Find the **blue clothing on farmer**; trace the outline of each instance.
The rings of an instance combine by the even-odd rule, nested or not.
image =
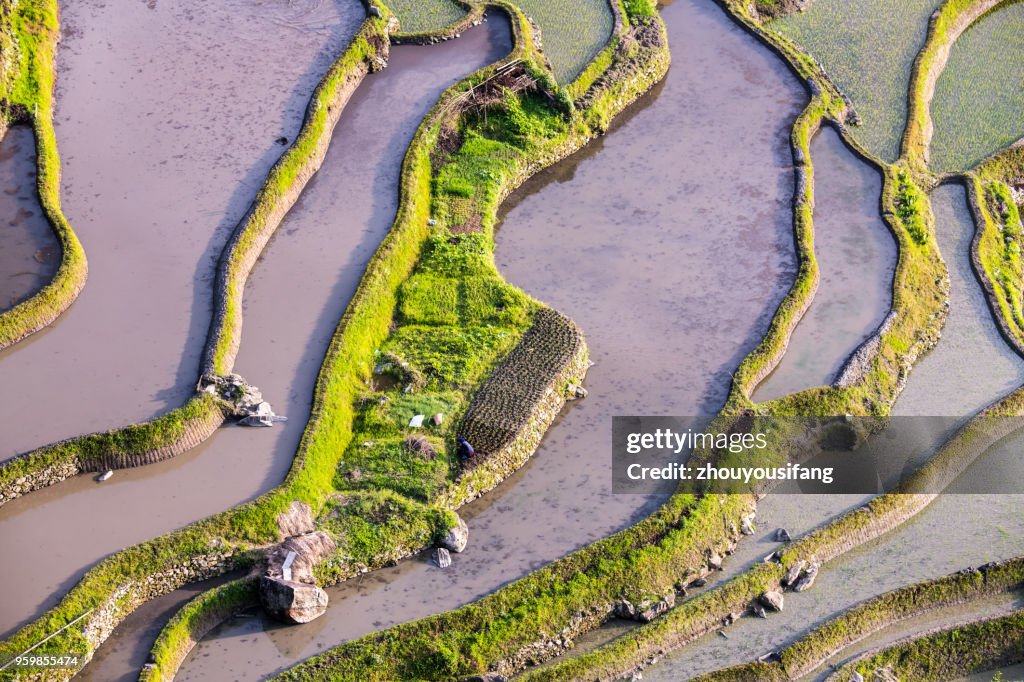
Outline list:
[[[456,441],[457,443],[457,452],[461,461],[467,460],[475,455],[475,451],[470,443],[464,437],[457,437]]]

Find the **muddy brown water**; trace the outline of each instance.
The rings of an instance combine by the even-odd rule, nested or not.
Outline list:
[[[898,587],[992,561],[1024,555],[1024,495],[945,494],[900,528],[833,561],[820,573],[813,589],[799,594],[786,594],[786,610],[765,620],[745,618],[726,630],[728,639],[713,634],[675,652],[644,672],[645,680],[677,680],[750,660],[797,638],[807,628],[828,619],[857,602]],[[951,307],[939,345],[917,365],[894,409],[896,415],[967,417],[1024,383],[1024,362],[1009,348],[997,330],[967,256],[974,229],[962,186],[942,186],[932,194],[938,242],[951,273]],[[743,542],[719,579],[726,579],[779,546],[769,538],[780,525],[801,533],[843,510],[857,506],[867,498],[859,496],[827,496],[770,495],[758,505],[760,533]],[[1024,452],[1024,433],[1019,432],[997,443],[971,469],[999,466],[1020,476],[1024,473],[1020,452]]]
[[[794,274],[793,243],[788,207],[793,189],[787,130],[805,101],[805,93],[779,61],[738,28],[714,4],[700,0],[678,0],[663,8],[673,50],[673,66],[665,83],[630,110],[604,139],[532,180],[508,201],[497,238],[497,264],[506,278],[539,299],[574,317],[586,333],[594,362],[586,381],[591,396],[571,407],[553,427],[530,463],[502,486],[462,511],[470,526],[470,545],[444,572],[418,558],[330,589],[331,606],[323,617],[305,626],[279,627],[261,618],[236,619],[215,630],[187,659],[177,680],[260,679],[343,641],[402,622],[463,605],[567,553],[633,523],[650,512],[659,499],[610,493],[610,417],[617,414],[713,414],[724,402],[733,369],[760,338]]]
[[[11,308],[30,297],[51,280],[60,264],[61,249],[40,204],[37,191],[36,152],[34,134],[30,126],[18,125],[9,129],[0,142],[0,238],[0,312]]]
[[[352,36],[365,12],[356,0],[228,0],[212,3],[194,2],[71,0],[61,4],[63,38],[58,49],[55,129],[62,160],[62,195],[65,214],[85,247],[89,263],[89,281],[74,305],[50,328],[0,354],[0,460],[61,439],[147,419],[181,404],[195,388],[201,350],[209,327],[213,270],[224,244],[284,147],[274,140],[297,135],[311,90]]]
[[[770,400],[805,389],[833,383],[851,353],[878,328],[891,308],[891,290],[896,260],[896,243],[879,213],[881,177],[878,171],[853,155],[833,128],[826,126],[811,141],[811,155],[814,165],[814,250],[819,266],[820,282],[812,304],[801,320],[778,367],[756,390],[753,397],[758,401]]]
[[[243,502],[280,483],[290,465],[309,413],[313,386],[330,339],[371,256],[395,217],[400,164],[416,127],[444,88],[459,78],[509,53],[511,40],[507,25],[491,20],[485,27],[467,32],[462,39],[431,48],[403,47],[396,49],[390,67],[361,85],[338,126],[324,165],[285,220],[254,273],[245,291],[245,325],[236,369],[259,387],[278,412],[291,418],[270,430],[227,426],[201,446],[168,462],[119,472],[101,485],[86,475],[6,504],[0,512],[0,547],[20,547],[20,561],[1,569],[6,582],[0,593],[0,633],[9,632],[47,608],[82,575],[85,568],[107,554]],[[61,528],[61,540],[39,541],[41,529]]]
[[[457,40],[433,47],[395,47],[388,69],[361,84],[342,117],[324,163],[282,225],[247,286],[245,327],[237,369],[256,383],[290,421],[273,429],[222,428],[210,441],[183,456],[155,466],[116,472],[112,479],[100,485],[85,476],[6,505],[0,524],[0,536],[7,547],[29,542],[44,527],[70,528],[71,539],[28,546],[3,593],[2,623],[8,627],[52,604],[80,575],[83,567],[109,552],[234,505],[280,482],[289,466],[309,414],[313,385],[331,336],[360,280],[366,264],[395,217],[400,165],[416,127],[444,89],[463,76],[508,54],[512,46],[508,23],[494,20]],[[131,626],[117,633],[100,651],[118,652],[98,658],[90,674],[99,681],[135,677],[152,643],[154,628]],[[144,647],[135,641],[149,638]],[[167,604],[181,599],[168,596]]]
[[[64,38],[58,51],[57,136],[64,163],[62,188],[66,213],[86,248],[90,266],[89,282],[77,302],[54,326],[0,355],[0,458],[68,436],[118,426],[180,404],[194,389],[200,352],[210,320],[210,295],[215,262],[225,241],[283,148],[274,138],[296,135],[312,88],[348,42],[365,15],[358,3],[229,0],[223,3],[108,3],[80,0],[61,8]],[[282,432],[236,432],[213,448],[210,443],[176,460],[151,468],[121,473],[102,487],[86,476],[34,494],[0,508],[0,549],[19,547],[24,560],[0,569],[8,583],[0,592],[0,636],[39,613],[76,580],[84,568],[108,553],[249,498],[279,481],[297,435]],[[259,382],[270,373],[265,365],[283,350],[249,344],[238,364]],[[285,363],[277,384],[265,384],[283,413],[296,402],[288,393],[294,369]],[[270,316],[295,305],[282,290]],[[308,324],[294,347],[300,350],[316,326]],[[61,529],[61,540],[41,538],[52,529]],[[283,273],[280,280],[294,285],[295,277]]]

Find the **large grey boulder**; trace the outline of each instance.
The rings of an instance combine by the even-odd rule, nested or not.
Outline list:
[[[783,611],[784,605],[784,597],[781,591],[775,590],[769,590],[762,594],[759,598],[761,604],[772,611],[779,612]]]
[[[280,513],[276,519],[280,537],[285,538],[306,534],[313,531],[315,527],[311,508],[306,504],[298,500],[293,500],[286,510]]]
[[[260,600],[267,613],[276,619],[286,623],[300,624],[309,622],[319,617],[326,611],[328,603],[328,594],[318,585],[285,580],[278,578],[263,576],[260,582]]]
[[[452,552],[461,553],[468,544],[469,532],[468,526],[462,518],[456,515],[457,522],[455,526],[449,529],[439,544],[444,548]]]

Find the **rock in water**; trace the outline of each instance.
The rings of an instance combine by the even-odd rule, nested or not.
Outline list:
[[[286,623],[300,624],[309,622],[319,617],[326,611],[328,603],[328,594],[317,585],[302,583],[264,576],[260,581],[260,599],[263,606],[272,617]]]
[[[753,516],[747,515],[742,518],[741,523],[740,532],[744,535],[748,536],[753,535],[756,531]]]
[[[437,548],[434,553],[434,559],[436,564],[443,569],[448,568],[452,562],[449,550],[442,548]]]
[[[760,603],[770,610],[777,612],[783,611],[784,605],[784,597],[781,591],[775,590],[770,590],[762,594],[759,598]]]
[[[807,564],[806,560],[801,559],[790,565],[784,578],[782,584],[786,586],[792,586],[796,582],[804,568]]]
[[[794,591],[799,592],[805,591],[813,585],[819,570],[819,566],[816,564],[812,564],[802,574],[793,587]]]
[[[448,531],[440,543],[442,547],[452,552],[459,553],[463,551],[468,543],[469,530],[467,524],[461,517],[456,514],[457,524]]]
[[[787,529],[783,528],[780,528],[776,530],[775,538],[777,542],[789,542],[793,539]]]

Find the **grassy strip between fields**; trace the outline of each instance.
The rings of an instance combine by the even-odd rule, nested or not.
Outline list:
[[[858,642],[901,621],[921,615],[933,610],[967,603],[988,596],[1024,588],[1024,558],[1018,558],[899,588],[864,601],[812,630],[778,652],[777,658],[768,662],[755,661],[695,677],[692,682],[786,682],[799,679],[823,665],[832,657]]]
[[[233,512],[225,512],[172,533],[114,554],[92,568],[58,605],[0,645],[0,660],[18,654],[84,613],[90,612],[83,625],[67,630],[47,643],[48,650],[90,655],[118,622],[142,602],[188,582],[252,564],[257,558],[252,550],[277,540],[276,516],[292,498],[309,502],[319,507],[327,493],[337,457],[325,451],[335,445],[328,441],[313,449],[308,430],[300,452],[284,486]],[[333,105],[335,93],[346,85],[346,71],[365,74],[367,63],[388,47],[386,10],[381,17],[367,19],[348,50],[317,91],[310,118],[325,126],[323,112]],[[179,420],[212,408],[208,399],[198,398],[179,410],[152,423],[95,438],[98,445],[114,444],[149,449],[156,435],[175,432]],[[318,383],[310,431],[332,413],[328,393],[352,396],[352,391],[328,379],[342,373],[336,368],[349,366],[353,349],[346,346],[353,335],[339,332],[332,343],[326,369]],[[293,184],[303,182],[312,172],[297,152],[286,154],[274,170],[252,213],[257,214],[261,206],[272,212],[268,197],[281,195]],[[381,266],[379,253],[375,270],[393,278],[364,284],[356,298],[393,296],[399,277]],[[309,137],[295,145],[308,155],[317,153],[321,145]],[[46,679],[65,679],[71,672],[52,669],[39,674]],[[341,330],[365,322],[350,311]],[[353,350],[368,358],[373,340]],[[221,362],[227,357],[225,335],[220,335]],[[238,249],[246,249],[246,232],[241,230]],[[373,289],[391,285],[391,291],[383,295]],[[0,677],[7,680],[13,674],[7,669]],[[350,383],[348,373],[340,383]]]
[[[908,101],[908,118],[901,146],[901,158],[905,159],[911,172],[918,175],[927,175],[930,158],[930,146],[934,128],[931,112],[931,104],[937,81],[946,64],[952,45],[970,25],[992,10],[1018,0],[947,0],[930,21],[926,41],[912,67],[910,89]]]
[[[764,591],[780,589],[782,579],[790,568],[801,561],[825,564],[846,552],[894,529],[922,510],[936,498],[935,490],[940,490],[954,480],[980,455],[1014,429],[1016,422],[1004,417],[1024,415],[1024,388],[989,408],[969,423],[947,442],[936,456],[895,492],[877,497],[864,506],[843,515],[779,550],[774,561],[758,564],[721,586],[682,603],[660,618],[586,654],[526,675],[523,680],[548,682],[571,680],[612,680],[646,666],[666,652],[681,647],[743,615]]]
[[[60,162],[53,126],[53,92],[55,73],[55,48],[59,33],[57,0],[10,0],[10,14],[3,17],[1,53],[3,57],[0,75],[0,135],[14,122],[30,121],[34,127],[37,151],[37,186],[41,205],[61,247],[61,263],[52,280],[31,298],[0,314],[0,351],[50,324],[73,303],[86,282],[88,269],[85,251],[61,210],[60,193]]]
[[[246,215],[226,245],[216,274],[215,309],[205,350],[204,375],[230,373],[240,343],[242,323],[242,295],[251,269],[283,218],[323,160],[334,127],[352,93],[367,73],[386,62],[388,43],[384,18],[364,24],[342,56],[331,67],[314,90],[300,134],[273,167]],[[208,427],[223,408],[207,394],[201,394],[182,406],[155,419],[106,432],[74,438],[34,450],[0,464],[0,504],[83,471],[95,470],[99,465],[114,468],[147,464],[151,453],[161,450],[166,457],[178,454],[196,445],[195,438],[184,438],[201,429],[207,437],[213,430]]]
[[[448,528],[453,517],[418,499],[414,490],[337,491],[339,464],[353,439],[353,429],[364,428],[375,416],[377,402],[366,400],[374,368],[384,354],[424,377],[426,390],[450,388],[453,381],[471,384],[488,370],[487,360],[474,367],[455,367],[443,357],[420,357],[426,346],[409,337],[401,344],[403,326],[454,326],[472,316],[502,315],[506,324],[524,329],[534,304],[485,272],[492,267],[490,233],[497,205],[511,189],[540,168],[584,144],[592,133],[574,123],[564,98],[542,101],[553,80],[533,59],[532,30],[522,15],[504,2],[494,3],[512,16],[517,48],[507,61],[478,73],[449,91],[417,132],[403,166],[399,214],[394,227],[375,255],[333,339],[316,388],[313,411],[294,464],[283,485],[254,502],[109,557],[86,575],[56,608],[0,646],[2,653],[12,656],[92,608],[84,628],[71,629],[47,643],[47,649],[90,654],[126,614],[143,601],[192,580],[254,563],[261,548],[278,539],[277,516],[295,499],[323,512],[322,526],[349,540],[321,571],[321,577],[335,579],[376,567],[422,547]],[[431,231],[432,213],[460,194],[432,174],[440,130],[469,89],[482,86],[505,65],[517,64],[540,85],[527,93],[509,92],[487,105],[495,108],[479,144],[488,136],[509,154],[496,156],[509,164],[501,173],[477,184],[487,191],[472,203],[481,212],[482,234],[448,235],[445,224]],[[456,278],[470,292],[456,291],[458,320],[446,320],[447,311],[430,298],[416,299],[426,285],[444,292]],[[631,84],[639,94],[664,73],[668,59],[664,49],[655,49],[663,61],[642,62]],[[386,40],[388,10],[377,4],[379,19],[369,19],[363,28]],[[188,634],[171,629],[162,640],[168,651],[178,651]],[[625,107],[627,91],[612,83],[605,89]],[[481,160],[469,146],[461,163],[476,173],[472,162]],[[45,678],[64,679],[68,671],[46,671]],[[422,394],[404,394],[393,401],[423,399]],[[381,418],[376,425],[389,428],[400,422]],[[466,267],[476,268],[474,277],[461,277]],[[503,347],[483,345],[499,356]],[[401,350],[414,359],[397,359]],[[479,354],[468,353],[465,358],[480,360]],[[446,374],[446,370],[462,371],[460,376]],[[220,603],[211,598],[211,609]]]
[[[741,363],[734,374],[732,391],[724,412],[732,414],[747,410],[774,415],[887,415],[915,360],[937,342],[948,299],[948,274],[934,241],[927,239],[933,220],[926,195],[900,166],[889,166],[867,152],[850,137],[843,122],[846,105],[835,87],[806,53],[784,35],[763,28],[739,0],[719,0],[738,23],[782,57],[800,78],[807,82],[813,99],[794,124],[792,137],[797,183],[794,205],[794,224],[799,262],[797,278],[777,312],[762,342]],[[824,120],[832,120],[855,153],[884,173],[882,214],[898,245],[899,257],[893,283],[893,322],[883,335],[877,352],[864,375],[847,387],[820,387],[756,405],[749,398],[755,388],[782,360],[788,340],[814,295],[818,273],[813,251],[813,173],[808,142]]]
[[[706,567],[707,557],[731,543],[739,518],[750,511],[753,499],[742,495],[696,498],[679,494],[659,511],[634,527],[557,562],[473,604],[456,611],[397,627],[350,643],[308,661],[282,675],[282,679],[439,679],[491,670],[513,672],[532,660],[543,660],[559,650],[550,640],[565,642],[607,618],[616,599],[656,599]],[[820,389],[775,404],[796,413],[822,414],[806,409],[812,399],[830,398],[825,414],[886,413],[900,385],[883,363],[908,368],[914,357],[935,342],[945,299],[945,269],[933,244],[913,242],[906,231],[895,229],[904,254],[896,280],[898,310],[901,320],[885,338],[872,372],[849,389]],[[796,220],[806,263],[768,342],[782,345],[812,290],[815,271],[810,245],[810,206]],[[745,394],[755,386],[759,371],[782,355],[763,350],[748,361],[729,406],[737,412],[752,405]],[[835,100],[818,96],[794,136],[794,143],[808,159],[808,140]],[[780,579],[785,563],[769,565],[738,591],[744,604],[764,589],[763,585]],[[810,178],[807,167],[805,191],[797,200],[809,204]],[[818,537],[823,550],[843,540]],[[796,58],[793,68],[813,70],[813,64]],[[720,615],[714,604],[704,615],[717,623]],[[895,191],[888,182],[887,205],[894,206]],[[863,518],[852,515],[845,524],[865,525]],[[835,96],[825,81],[816,92]],[[567,567],[587,566],[566,574]],[[915,296],[923,289],[926,295],[923,301]]]
[[[985,161],[974,170],[963,177],[976,227],[975,237],[972,243],[972,262],[986,292],[987,299],[1003,334],[1018,353],[1024,354],[1024,267],[1021,254],[1021,244],[1024,237],[1024,226],[1021,219],[1021,205],[1024,201],[1024,147],[1011,147]]]
[[[976,673],[982,673],[1007,665],[1012,665],[1024,661],[1024,609],[1012,614],[988,620],[982,620],[938,631],[891,646],[850,663],[827,678],[828,682],[847,682],[857,679],[882,682],[894,679],[921,682],[937,682]],[[1003,679],[1000,675],[991,679]]]

